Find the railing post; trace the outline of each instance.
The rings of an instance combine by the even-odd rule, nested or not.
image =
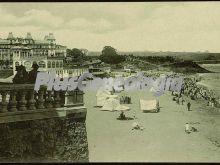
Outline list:
[[[51,93],[52,93],[52,91],[48,91],[48,95],[46,101],[46,107],[48,108],[52,108],[53,107],[52,102],[53,101]]]
[[[9,111],[13,112],[17,111],[17,107],[15,106],[17,106],[17,102],[16,97],[17,91],[11,91],[10,94],[11,98],[9,102],[10,107]]]
[[[27,110],[26,103],[27,105],[26,97],[25,99],[26,93],[26,91],[22,91],[21,94],[21,99],[19,101],[19,106],[18,110],[20,111],[24,111]]]
[[[2,91],[1,93],[2,97],[1,107],[0,112],[7,112],[8,111],[7,108],[8,102],[7,104],[6,98],[7,92],[6,91]]]
[[[60,91],[54,91],[55,95],[55,96],[54,102],[55,100],[54,105],[55,108],[59,108],[60,106]]]
[[[44,91],[45,90],[41,89],[39,91],[37,104],[37,108],[40,109],[44,109],[45,108],[44,103],[45,99],[44,101]]]
[[[35,110],[36,108],[35,103],[36,103],[35,99],[34,95],[35,97],[35,91],[34,90],[30,90],[29,94],[30,94],[29,106],[29,110]]]

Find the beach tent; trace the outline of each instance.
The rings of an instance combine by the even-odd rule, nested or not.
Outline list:
[[[144,100],[140,99],[140,109],[144,112],[158,112],[159,110],[159,101],[155,99],[153,100]]]
[[[101,88],[97,91],[96,98],[96,103],[97,101],[96,106],[102,107],[104,104],[107,98],[116,98],[119,96],[115,95],[111,95],[111,92],[108,90]]]
[[[105,111],[115,111],[116,107],[120,105],[119,101],[117,99],[113,98],[109,98],[107,99],[106,99],[103,106],[100,110]]]

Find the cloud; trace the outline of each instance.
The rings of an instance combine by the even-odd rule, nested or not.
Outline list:
[[[64,22],[62,18],[61,17],[52,15],[51,13],[45,10],[38,10],[32,9],[25,12],[23,17],[19,19],[18,20],[18,24],[21,25],[34,25],[39,26],[37,25],[44,26],[50,28],[56,28],[61,26]]]
[[[111,28],[112,24],[108,21],[103,19],[101,19],[94,21],[89,21],[83,18],[75,18],[77,19],[73,19],[66,24],[67,29],[69,28],[73,30],[81,31],[85,31],[100,32],[107,32],[112,29]]]
[[[70,47],[83,47],[92,50],[100,50],[106,45],[111,45],[120,50],[151,50],[192,51],[204,50],[215,51],[220,51],[218,44],[220,41],[220,20],[220,3],[214,2],[205,2],[165,3],[161,2],[159,3],[71,3],[57,4],[53,3],[47,4],[38,4],[37,7],[32,6],[31,9],[28,5],[23,5],[24,10],[20,11],[18,16],[15,9],[9,6],[7,9],[0,6],[1,23],[0,28],[0,34],[8,34],[9,30],[22,35],[29,31],[39,38],[50,32],[54,33],[58,41]]]
[[[5,27],[12,26],[16,27],[33,26],[44,28],[51,28],[53,29],[61,26],[63,23],[64,22],[62,18],[61,17],[52,15],[51,13],[45,10],[38,10],[32,9],[25,12],[24,13],[23,15],[19,17],[10,13],[9,13],[0,6],[0,15],[2,16],[1,19],[1,23],[0,27]]]

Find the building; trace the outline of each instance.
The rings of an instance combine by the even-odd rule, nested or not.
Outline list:
[[[31,69],[32,64],[36,62],[39,66],[39,71],[46,71],[50,72],[55,71],[58,75],[62,74],[63,68],[63,60],[66,56],[66,51],[67,47],[57,44],[54,36],[51,32],[50,34],[45,36],[43,40],[39,40],[32,38],[31,33],[27,33],[26,37],[22,38],[16,37],[14,37],[12,32],[11,31],[8,35],[7,39],[0,39],[0,60],[2,61],[6,61],[6,60],[10,61],[11,67],[13,68],[13,72],[15,75],[15,67],[19,65],[22,65],[26,67],[27,71],[30,71]]]

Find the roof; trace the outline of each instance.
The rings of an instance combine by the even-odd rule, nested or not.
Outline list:
[[[0,44],[10,44],[10,41],[9,40],[1,39],[0,40]]]
[[[49,44],[49,42],[45,40],[34,40],[35,42],[35,44]]]

